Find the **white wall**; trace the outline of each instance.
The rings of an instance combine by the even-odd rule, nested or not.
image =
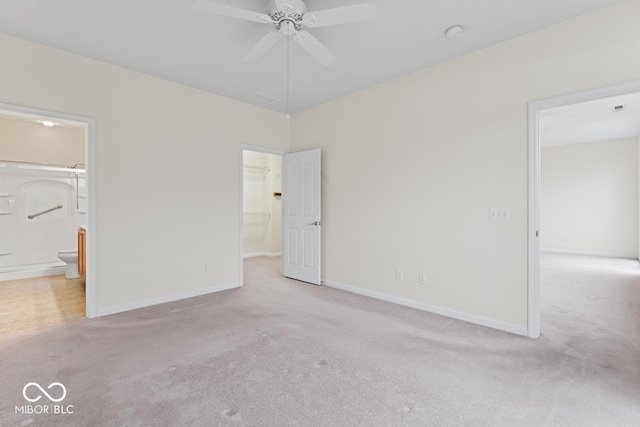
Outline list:
[[[527,102],[640,78],[640,45],[640,1],[629,1],[538,31],[297,114],[291,118],[291,151],[319,147],[323,148],[323,279],[453,310],[521,328],[527,326]],[[488,222],[490,207],[511,209],[512,222]],[[394,267],[403,267],[405,280],[394,280]],[[418,272],[427,272],[428,285],[418,285]]]
[[[638,138],[627,139],[543,148],[541,152],[540,216],[541,220],[541,247],[547,249],[593,253],[638,258]]]
[[[91,117],[96,120],[97,288],[97,305],[99,310],[216,286],[239,283],[239,181],[232,178],[240,175],[239,144],[249,144],[288,150],[288,123],[284,115],[135,72],[0,34],[0,51],[2,55],[2,77],[0,81],[0,102]]]
[[[69,166],[85,163],[85,129],[58,126],[46,127],[41,124],[18,119],[0,117],[0,160],[19,162],[38,163],[62,166]]]
[[[281,166],[282,160],[281,156],[249,151],[243,151],[243,184],[244,188],[243,195],[243,254],[252,256],[261,255],[276,256],[281,254],[281,199],[273,196],[273,192],[281,192]]]

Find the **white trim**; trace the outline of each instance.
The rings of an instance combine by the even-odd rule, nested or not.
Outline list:
[[[60,266],[56,263],[52,265],[40,266],[20,266],[24,268],[27,267],[30,269],[24,270],[10,271],[0,272],[0,281],[17,280],[31,278],[65,274],[66,268],[65,266]]]
[[[630,259],[637,260],[637,256],[620,254],[583,251],[570,250],[547,248],[541,248],[540,250],[541,252],[550,253],[572,255],[585,256],[600,257],[613,258],[626,259]]]
[[[240,191],[238,216],[239,220],[239,286],[244,286],[243,277],[243,261],[245,257],[243,253],[244,252],[243,245],[243,214],[244,210],[243,206],[244,198],[244,190],[243,169],[244,163],[243,154],[245,150],[248,151],[259,152],[274,155],[283,156],[288,152],[281,150],[246,144],[240,144],[239,183]],[[281,215],[281,222],[284,217],[285,216]],[[258,257],[262,255],[254,255]],[[281,227],[283,233],[283,228]]]
[[[244,236],[243,232],[244,222],[244,152],[244,145],[240,144],[239,159],[240,164],[239,169],[239,205],[238,209],[239,225],[239,285],[244,287],[243,266],[243,255],[244,249],[243,244]]]
[[[528,105],[528,336],[532,338],[540,337],[540,282],[539,278],[540,270],[540,258],[539,237],[535,234],[539,229],[539,184],[540,174],[539,169],[540,165],[539,154],[540,150],[539,133],[539,115],[541,111],[552,108],[632,93],[640,92],[640,80],[620,84],[531,102]]]
[[[528,337],[533,338],[540,338],[540,292],[539,288],[540,260],[539,217],[539,164],[540,150],[538,138],[539,128],[539,111],[531,102],[528,107],[528,137],[529,141],[528,150],[528,251],[527,321]]]
[[[98,286],[97,271],[97,251],[96,196],[96,154],[95,123],[94,119],[88,119],[87,126],[87,147],[86,154],[87,158],[86,162],[87,172],[87,219],[85,239],[86,239],[86,261],[85,265],[86,295],[86,314],[88,318],[93,318],[97,316],[97,290]]]
[[[83,124],[86,128],[86,149],[87,191],[87,222],[86,245],[87,249],[86,260],[86,316],[91,319],[97,316],[97,300],[96,291],[97,287],[96,256],[96,189],[95,134],[95,122],[93,118],[28,107],[10,104],[0,103],[0,110],[9,111],[21,116],[44,118]]]
[[[194,290],[166,296],[153,298],[106,308],[97,309],[97,314],[99,317],[106,316],[138,309],[181,300],[218,292],[234,289],[241,287],[239,284],[225,284],[202,289]]]
[[[244,254],[243,257],[244,259],[248,258],[259,257],[277,257],[281,256],[281,253],[271,253],[263,252],[260,252],[256,253]]]
[[[322,283],[326,286],[381,300],[436,314],[472,323],[499,330],[522,336],[528,336],[527,328],[495,320],[469,314],[433,305],[410,300],[360,288],[331,281],[323,281]]]

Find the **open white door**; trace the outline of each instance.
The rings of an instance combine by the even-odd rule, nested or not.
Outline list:
[[[318,285],[321,284],[320,252],[321,248],[321,149],[314,149],[285,155],[283,173],[283,272],[284,276]]]

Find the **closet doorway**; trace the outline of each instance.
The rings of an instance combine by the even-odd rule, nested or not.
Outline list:
[[[246,260],[252,264],[281,269],[282,243],[282,176],[283,152],[257,147],[243,146],[241,150],[242,164],[241,231],[241,269],[240,273],[241,281],[244,285],[244,277],[243,270]]]

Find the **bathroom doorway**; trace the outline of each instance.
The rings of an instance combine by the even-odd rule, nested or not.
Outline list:
[[[251,266],[268,266],[278,268],[281,273],[282,237],[282,162],[284,153],[274,150],[250,146],[242,146],[241,150],[242,162],[241,181],[242,185],[241,208],[241,269],[240,273],[241,281],[244,285],[244,266],[250,263]]]
[[[0,334],[46,327],[80,317],[95,317],[95,238],[94,227],[93,120],[81,117],[0,103],[0,304],[5,308],[0,315]]]

